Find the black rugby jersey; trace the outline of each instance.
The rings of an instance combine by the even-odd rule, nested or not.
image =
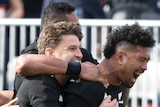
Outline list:
[[[37,45],[37,38],[35,41],[24,49],[22,50],[21,54],[38,54]],[[92,56],[90,52],[83,48],[81,48],[81,51],[83,55],[82,62],[89,61],[95,64],[98,64],[97,60],[95,60]],[[14,94],[12,98],[12,99],[15,98],[21,84],[24,78],[24,77],[21,76],[16,73],[15,77],[14,86]]]
[[[15,103],[21,106],[19,107],[49,107],[53,107],[54,104],[54,107],[62,107],[62,103],[60,97],[62,89],[61,85],[58,82],[53,76],[45,75],[38,75],[40,76],[36,76],[28,77],[23,80],[21,85],[19,89],[17,95],[18,99],[19,100]]]
[[[123,96],[123,86],[114,86],[110,85],[106,90],[104,87],[101,83],[97,82],[93,82],[81,80],[82,81],[75,83],[77,82],[69,83],[71,84],[67,86],[64,91],[64,95],[63,100],[64,98],[64,104],[65,106],[76,107],[99,107],[99,106],[106,95],[111,95],[112,97],[112,101],[115,97],[118,101],[119,105],[119,107],[124,107],[123,104],[122,98]]]

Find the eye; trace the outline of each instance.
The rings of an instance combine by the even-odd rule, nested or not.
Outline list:
[[[72,51],[76,50],[76,47],[69,47],[69,50]]]
[[[150,59],[143,58],[139,58],[139,61],[142,62],[148,62],[149,60]]]

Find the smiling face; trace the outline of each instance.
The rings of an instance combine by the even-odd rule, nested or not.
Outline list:
[[[58,22],[56,23],[52,23],[43,28],[41,32],[39,37],[37,46],[39,55],[40,54],[45,54],[49,56],[58,58],[64,60],[68,61],[71,60],[81,61],[82,57],[82,54],[80,48],[81,44],[80,42],[83,36],[80,29],[79,25],[75,22],[76,23],[70,22]]]
[[[63,35],[62,40],[59,44],[53,51],[53,55],[58,58],[69,61],[70,60],[75,60],[73,61],[77,60],[75,61],[81,61],[82,57],[82,52],[81,54],[80,47],[81,45],[79,40],[76,36],[72,35],[66,35],[68,36],[64,36]]]
[[[62,38],[60,42],[54,49],[50,48],[46,48],[45,52],[46,54],[51,56],[54,57],[64,60],[70,61],[69,60],[77,61],[81,61],[82,57],[82,52],[81,54],[80,47],[81,45],[79,40],[78,37],[77,37],[74,35],[66,35],[62,36]]]
[[[146,70],[147,70],[147,64],[150,59],[149,50],[150,49],[140,46],[134,46],[131,51],[128,51],[122,52],[120,67],[120,69],[118,73],[118,76],[119,78],[126,87],[131,88],[134,84],[135,83],[137,78]]]

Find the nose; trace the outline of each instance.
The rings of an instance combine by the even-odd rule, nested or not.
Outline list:
[[[143,70],[147,70],[147,63],[144,63],[142,66],[142,68]]]
[[[81,60],[83,56],[81,50],[79,49],[78,48],[75,54],[76,57],[80,60]]]

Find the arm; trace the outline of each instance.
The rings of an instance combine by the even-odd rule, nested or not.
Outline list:
[[[23,4],[22,0],[9,0],[10,4],[10,9],[6,12],[8,13],[7,17],[10,18],[22,18],[24,14],[24,11]]]
[[[30,76],[42,74],[52,75],[57,74],[66,74],[67,69],[68,65],[68,62],[63,60],[62,60],[52,57],[44,55],[26,54],[22,54],[24,55],[19,56],[16,61],[16,69],[17,73],[18,73],[23,76]],[[109,86],[108,85],[107,79],[106,79],[101,75],[97,66],[89,62],[83,62],[85,63],[81,63],[81,68],[80,77],[82,77],[84,79],[94,81],[98,81],[104,84],[105,87]]]
[[[24,55],[21,55],[17,58],[16,63],[16,69],[17,73],[18,73],[23,76],[30,76],[42,74],[48,74],[46,75],[57,74],[65,74],[65,73],[67,69],[67,62],[56,58],[44,55],[27,54],[22,54]]]
[[[0,91],[0,105],[6,104],[7,103],[11,100],[13,95],[13,91],[5,90],[4,91]]]

